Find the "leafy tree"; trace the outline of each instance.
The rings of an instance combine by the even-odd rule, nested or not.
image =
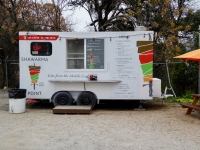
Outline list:
[[[43,31],[41,30],[50,31],[72,31],[72,28],[66,24],[65,20],[62,15],[62,12],[58,5],[54,5],[53,3],[46,3],[42,4],[40,3],[36,3],[31,1],[29,2],[23,3],[21,7],[23,7],[22,8],[19,15],[21,16],[20,18],[22,22],[23,24],[24,22],[23,28],[25,27],[28,29],[26,30],[30,30]]]
[[[179,24],[185,27],[189,25],[191,27],[186,31],[190,32],[194,31],[198,31],[200,23],[200,10],[196,10],[198,11],[193,12],[195,11],[189,11],[186,15],[186,16],[180,19]]]
[[[127,8],[130,15],[132,14],[133,20],[135,20],[135,24],[144,26],[148,29],[154,31],[154,64],[155,62],[154,69],[154,76],[160,78],[165,85],[167,85],[167,75],[165,63],[167,59],[170,63],[174,61],[173,57],[184,52],[186,52],[183,47],[184,47],[181,42],[186,42],[189,38],[185,36],[186,35],[182,33],[187,33],[191,30],[193,25],[190,23],[193,20],[189,14],[193,12],[193,9],[188,4],[195,1],[182,0],[176,1],[178,0],[127,0]],[[169,65],[170,76],[174,75],[178,73],[176,66],[180,65],[175,64],[173,65]],[[172,86],[177,86],[176,79],[172,80]],[[179,73],[182,72],[180,75],[184,75],[184,77],[187,77],[187,74],[183,73],[180,68]],[[180,80],[179,79],[179,84],[184,85],[188,82],[180,83],[180,81],[184,80]],[[182,86],[182,88],[189,88],[187,86]],[[199,17],[193,17],[196,19]],[[190,78],[185,78],[188,79]]]
[[[6,60],[18,60],[19,55],[18,44],[18,31],[33,31],[37,30],[39,31],[43,30],[48,31],[72,31],[72,26],[67,26],[66,22],[62,15],[62,11],[61,11],[59,6],[55,5],[55,3],[49,4],[51,3],[44,3],[42,6],[42,3],[37,3],[36,0],[0,0],[0,57],[2,73],[3,77],[1,78],[3,79],[0,88],[4,87],[6,85],[5,80],[6,82],[6,73],[7,73],[9,83],[7,84],[11,87],[13,87],[15,83],[12,81],[16,81],[17,79],[14,73],[16,73],[18,69],[18,66],[10,67],[10,61],[5,61]],[[8,67],[6,72],[6,62]]]
[[[171,75],[172,76],[172,80],[174,84],[175,89],[177,93],[177,94],[182,95],[186,94],[186,92],[189,93],[198,93],[198,88],[199,82],[198,84],[199,72],[198,74],[199,67],[199,63],[196,61],[188,61],[186,62],[175,66],[174,70]],[[197,32],[194,37],[194,44],[190,43],[192,45],[190,48],[191,50],[196,49],[198,49],[199,45],[199,35]],[[180,54],[184,53],[188,52],[188,51],[185,47],[181,49]],[[194,27],[194,31],[189,31],[189,33],[194,32],[195,32],[195,28]]]
[[[183,73],[181,70],[182,67],[178,65],[173,72],[172,77],[175,87],[178,93],[182,95],[186,93],[187,92],[194,93],[198,93],[198,81],[199,75],[198,70],[199,63],[195,61],[188,61],[187,64],[188,64],[187,68],[185,64],[182,65],[185,69]],[[200,23],[200,10],[196,10],[198,11],[188,11],[183,18],[180,19],[178,23],[184,27],[185,28],[189,27],[188,28],[188,30],[181,30],[181,35],[182,41],[184,41],[186,47],[189,47],[189,50],[194,50],[199,48],[199,35],[198,30]],[[189,51],[185,49],[184,51],[180,51],[179,54],[182,54],[187,52]],[[180,80],[180,77],[184,77],[184,80]],[[183,88],[184,86],[184,90],[179,90]],[[180,85],[181,83],[181,87]]]

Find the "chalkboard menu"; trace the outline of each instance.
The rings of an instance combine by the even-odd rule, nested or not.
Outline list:
[[[104,69],[104,39],[87,39],[86,42],[86,59],[87,69]]]

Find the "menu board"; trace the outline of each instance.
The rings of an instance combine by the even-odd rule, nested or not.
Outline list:
[[[128,38],[115,38],[117,39],[113,39],[110,43],[111,46],[110,51],[110,61],[111,67],[110,65],[111,73],[115,73],[117,74],[121,73],[126,74],[138,73],[139,69],[138,62],[138,55],[136,47],[133,40],[130,39],[132,38],[126,39]]]
[[[87,69],[104,69],[104,39],[86,39],[86,63]]]
[[[119,38],[121,37],[113,39],[109,42],[110,48],[109,54],[110,56],[110,70],[111,74],[110,75],[112,80],[120,80],[121,82],[117,85],[111,89],[111,98],[119,98],[128,99],[132,98],[134,99],[139,97],[139,88],[138,90],[139,82],[139,69],[140,69],[138,64],[139,62],[135,39],[131,37],[127,38]]]

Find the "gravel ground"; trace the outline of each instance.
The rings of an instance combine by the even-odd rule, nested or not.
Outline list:
[[[1,90],[0,93],[0,150],[123,150],[190,150],[188,149],[196,150],[200,150],[200,115],[194,111],[191,116],[185,115],[186,109],[181,108],[179,105],[170,103],[161,104],[161,102],[148,102],[144,104],[145,111],[135,111],[131,105],[133,103],[127,102],[119,104],[101,104],[94,108],[91,114],[82,115],[80,114],[53,114],[52,111],[53,105],[49,104],[27,104],[25,113],[17,114],[13,114],[9,113],[9,103],[8,94]]]

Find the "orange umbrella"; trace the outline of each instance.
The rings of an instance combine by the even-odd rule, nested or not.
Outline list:
[[[198,50],[191,51],[187,53],[174,57],[174,58],[178,58],[186,60],[200,61],[200,49],[196,49]]]

